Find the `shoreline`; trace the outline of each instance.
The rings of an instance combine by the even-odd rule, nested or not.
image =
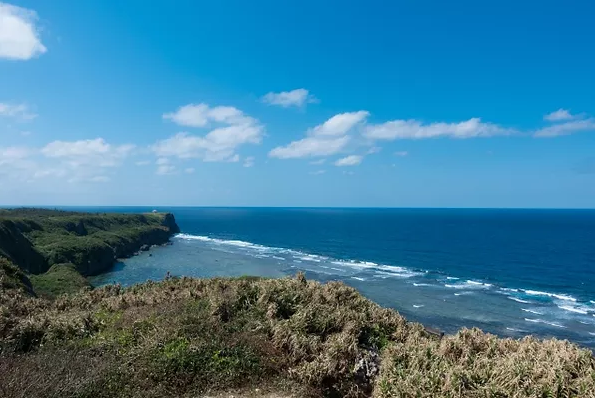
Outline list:
[[[523,318],[532,318],[522,308],[533,308],[528,304],[518,303],[507,296],[492,291],[499,286],[493,286],[489,289],[479,289],[467,295],[458,295],[466,290],[444,288],[440,286],[422,286],[416,278],[384,279],[392,284],[383,287],[382,278],[371,278],[370,268],[365,269],[368,274],[359,273],[361,281],[346,274],[342,276],[317,273],[318,270],[329,272],[324,268],[314,268],[314,263],[323,266],[324,262],[311,262],[306,271],[307,278],[325,282],[335,280],[340,280],[356,288],[367,297],[385,307],[396,309],[410,319],[449,334],[455,333],[462,327],[477,327],[504,338],[522,338],[528,334],[543,338],[567,339],[583,347],[593,347],[593,335],[560,328],[554,329],[546,325],[525,322]],[[174,245],[163,251],[157,250],[152,257],[143,256],[125,261],[124,266],[119,266],[113,277],[108,274],[105,280],[95,279],[93,284],[120,283],[126,286],[148,280],[161,281],[169,270],[173,275],[203,278],[250,275],[274,278],[292,276],[308,263],[304,260],[300,263],[293,263],[289,260],[284,260],[279,252],[268,258],[255,258],[243,251],[235,253],[220,251],[229,247],[203,240],[183,241],[184,233],[173,239]],[[484,309],[489,309],[494,306],[508,305],[517,315],[517,323],[503,320],[498,323],[485,323],[447,314],[442,314],[440,309],[445,305],[441,297],[445,298],[454,305],[464,303],[477,308],[481,315]],[[494,303],[479,304],[477,300],[489,294]],[[555,305],[548,302],[536,302],[535,305]],[[391,291],[390,286],[394,286],[398,291]],[[344,271],[352,269],[337,266]],[[452,276],[448,283],[455,283]],[[304,257],[306,253],[294,254]],[[263,253],[262,245],[258,253]],[[586,328],[590,325],[577,325]],[[379,286],[386,290],[379,291]],[[398,297],[391,298],[397,293]],[[247,246],[242,244],[243,250]]]

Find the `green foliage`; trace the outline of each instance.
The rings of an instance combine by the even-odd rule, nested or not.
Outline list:
[[[32,293],[31,282],[21,270],[6,258],[0,256],[0,291],[15,290],[27,293]]]
[[[44,209],[25,209],[0,210],[0,256],[9,260],[24,271],[33,274],[41,274],[47,271],[54,265],[68,263],[73,264],[76,270],[83,275],[91,275],[99,273],[110,267],[116,258],[128,257],[136,252],[144,245],[164,244],[173,233],[180,232],[172,215],[168,213],[132,214],[107,214],[83,213]],[[61,291],[51,288],[46,294],[57,295]],[[43,278],[35,278],[41,281],[48,279],[56,279],[56,275],[49,275]],[[78,289],[81,284],[80,277],[74,287]],[[61,284],[53,282],[49,283],[56,287]],[[41,287],[46,287],[47,283],[43,282]]]
[[[38,275],[32,275],[30,279],[36,294],[43,297],[54,298],[61,294],[70,294],[75,293],[82,289],[91,288],[89,282],[76,270],[74,265],[70,263],[53,265],[46,273]]]

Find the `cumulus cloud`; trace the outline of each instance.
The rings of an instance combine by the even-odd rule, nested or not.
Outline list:
[[[408,155],[408,151],[398,151],[394,153],[394,155],[400,157],[404,157]]]
[[[185,173],[190,174],[194,173],[195,169],[191,167],[187,168],[184,171]]]
[[[0,175],[8,175],[14,178],[21,179],[29,175],[34,172],[36,165],[30,158],[34,152],[30,148],[24,147],[10,146],[12,147],[0,147]]]
[[[0,117],[4,117],[11,118],[24,121],[33,119],[38,116],[29,109],[28,105],[22,104],[0,103]]]
[[[320,159],[309,162],[309,164],[314,165],[320,165],[325,163],[326,161],[327,160],[323,158],[321,159]]]
[[[129,155],[133,148],[132,145],[110,145],[104,139],[99,138],[94,140],[68,141],[54,141],[41,148],[11,147],[7,148],[0,148],[0,174],[8,175],[17,180],[26,181],[31,181],[36,179],[52,177],[57,178],[67,178],[68,182],[86,181],[97,182],[105,182],[110,178],[105,175],[107,168],[112,168],[121,165],[125,157]]]
[[[352,137],[347,134],[358,125],[364,121],[369,113],[365,111],[352,112],[339,114],[332,117],[325,122],[307,131],[307,137],[300,140],[294,141],[285,146],[280,146],[275,148],[269,152],[269,156],[282,159],[326,156],[335,154],[345,149]]]
[[[135,162],[135,165],[140,166],[145,166],[150,164],[151,162],[147,160],[142,160],[144,161],[139,161]]]
[[[584,131],[594,131],[595,127],[594,119],[592,118],[582,120],[577,120],[560,123],[545,127],[534,132],[534,137],[553,137],[572,134],[572,133]]]
[[[189,127],[206,127],[213,123],[220,123],[232,125],[253,124],[257,121],[247,116],[241,111],[235,107],[227,106],[221,106],[211,107],[203,102],[199,104],[189,104],[181,107],[174,112],[164,114],[162,118],[170,120],[179,125]]]
[[[53,141],[42,147],[39,153],[47,159],[53,161],[51,168],[52,171],[50,175],[58,177],[63,176],[69,176],[69,182],[85,181],[100,182],[105,182],[104,173],[106,168],[113,168],[121,165],[125,159],[129,156],[135,147],[133,144],[116,145],[110,144],[102,138],[72,141]],[[33,177],[42,177],[44,172],[38,173]]]
[[[247,157],[246,157],[244,161],[243,166],[244,167],[248,168],[254,166],[255,160],[255,158],[251,156]]]
[[[554,122],[574,119],[578,117],[578,115],[573,115],[567,110],[563,109],[559,109],[555,111],[548,114],[544,116],[544,120]]]
[[[382,149],[381,147],[375,146],[370,148],[369,148],[366,153],[368,155],[377,153],[381,151]]]
[[[334,166],[353,166],[357,165],[361,163],[363,159],[363,156],[357,155],[350,155],[336,161],[334,164],[336,165]]]
[[[494,124],[482,122],[480,118],[473,118],[466,121],[455,123],[446,123],[442,122],[426,124],[416,120],[398,120],[390,121],[380,124],[368,125],[365,130],[364,136],[370,139],[384,140],[407,139],[423,139],[439,137],[460,138],[487,137],[501,135],[508,135],[515,132],[511,129],[506,129]]]
[[[46,47],[42,44],[39,35],[38,29],[35,25],[37,21],[37,15],[34,11],[8,4],[0,2],[0,58],[15,60],[27,60],[44,53],[47,51]]]
[[[350,140],[350,136],[344,136],[336,138],[326,138],[313,136],[292,142],[286,146],[273,148],[269,153],[269,156],[282,159],[299,158],[307,157],[326,156],[337,153],[344,149]]]
[[[224,125],[215,128],[204,136],[192,135],[186,132],[179,133],[167,139],[158,142],[151,147],[156,156],[167,157],[174,156],[180,158],[199,158],[205,161],[230,161],[236,158],[234,153],[237,147],[246,144],[257,144],[261,142],[264,130],[263,126],[255,119],[246,115],[241,111],[233,107],[221,106],[212,108],[205,104],[194,105],[190,104],[180,108],[174,113],[164,115],[164,118],[170,119],[179,124],[194,127],[204,127],[214,124]]]
[[[287,108],[293,106],[297,107],[301,107],[307,103],[315,103],[319,102],[317,98],[309,94],[309,91],[303,88],[290,91],[278,92],[280,93],[270,92],[261,98],[263,102],[271,105],[275,105]]]
[[[108,143],[102,138],[83,140],[73,141],[52,141],[41,149],[41,153],[48,158],[58,158],[62,159],[67,163],[73,166],[90,165],[101,167],[112,167],[120,164],[123,159],[134,149],[134,145],[129,144],[121,145],[112,145]]]
[[[317,136],[338,136],[346,134],[349,131],[356,125],[364,120],[370,113],[366,111],[358,111],[356,112],[351,112],[339,114],[332,117],[322,124],[312,129],[312,135]]]

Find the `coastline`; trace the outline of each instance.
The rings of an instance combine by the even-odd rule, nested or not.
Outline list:
[[[100,235],[112,252],[112,263],[118,250],[134,262],[162,261],[164,253],[182,248],[197,250],[194,246],[181,244],[151,249],[149,236],[168,238],[180,230],[172,215],[117,216],[117,226],[104,215],[101,231],[87,231],[98,226],[98,218],[80,223],[21,220],[15,224],[24,230],[11,241],[27,238],[34,253],[45,254],[49,270],[29,278],[21,270],[0,254],[0,310],[0,354],[1,390],[13,397],[35,385],[35,392],[28,395],[58,395],[56,382],[38,384],[40,380],[60,381],[60,396],[143,396],[199,395],[214,392],[260,390],[264,386],[282,396],[327,396],[378,397],[430,395],[444,396],[482,390],[533,398],[537,392],[561,392],[585,398],[594,394],[594,353],[565,340],[533,338],[515,339],[500,338],[472,327],[450,335],[407,319],[395,310],[383,307],[343,282],[329,280],[325,283],[309,280],[301,271],[294,277],[263,278],[254,276],[195,278],[170,276],[125,287],[115,283],[90,290],[79,269],[96,251],[88,249],[88,235]],[[76,263],[50,263],[59,256],[42,245],[50,238],[35,233],[34,223],[69,243],[66,252]],[[220,269],[229,266],[215,249],[213,268]],[[25,251],[2,245],[2,251],[20,259]],[[378,265],[367,261],[363,270],[376,272]],[[404,269],[383,267],[377,271],[404,273]],[[261,255],[260,262],[282,260]],[[154,236],[140,223],[160,232]],[[300,254],[302,261],[320,259]],[[503,383],[503,380],[521,380],[521,384]],[[519,365],[525,369],[524,378],[519,378]],[[126,237],[124,244],[110,245]],[[246,243],[235,241],[237,246],[246,247]],[[31,287],[39,297],[31,296]]]

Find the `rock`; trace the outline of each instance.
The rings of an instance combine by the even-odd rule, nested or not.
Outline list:
[[[148,251],[150,248],[150,246],[146,244],[144,244],[140,247],[140,251]]]
[[[380,357],[376,350],[369,350],[362,356],[357,360],[353,369],[355,376],[363,382],[367,384],[371,383],[374,377],[378,374],[379,370],[380,362]]]

